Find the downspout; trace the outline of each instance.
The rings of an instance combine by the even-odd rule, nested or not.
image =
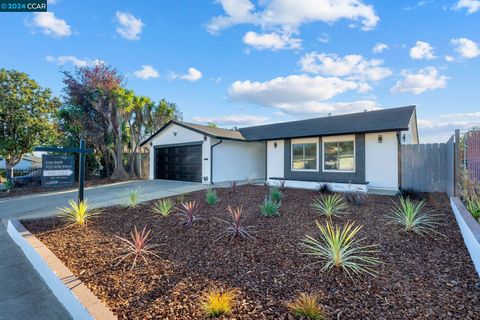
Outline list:
[[[213,148],[218,145],[222,143],[223,142],[222,138],[220,141],[213,145],[211,145],[210,156],[210,181],[212,185],[213,183]]]

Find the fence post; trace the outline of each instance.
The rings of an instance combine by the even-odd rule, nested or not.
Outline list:
[[[458,184],[460,180],[460,133],[459,129],[455,129],[455,134],[454,155],[454,194],[457,198],[459,195],[458,188]]]

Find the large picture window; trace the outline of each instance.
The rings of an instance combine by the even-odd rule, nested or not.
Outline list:
[[[339,171],[352,172],[355,170],[354,147],[354,141],[333,141],[329,142],[324,142],[324,160],[323,167],[324,171]]]
[[[317,170],[317,143],[292,143],[292,170]]]

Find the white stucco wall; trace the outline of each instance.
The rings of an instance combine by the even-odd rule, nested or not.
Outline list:
[[[246,142],[227,140],[223,140],[220,144],[216,145],[213,150],[213,182],[238,181],[250,179],[265,179],[265,142]],[[212,145],[220,141],[216,139],[212,139],[211,143]]]
[[[22,159],[18,164],[14,166],[14,169],[18,169],[20,170],[24,169],[28,169],[32,168],[32,162],[24,159]],[[6,164],[4,159],[0,159],[0,169],[4,169],[6,168]],[[41,163],[40,166],[41,168]]]
[[[402,131],[401,134],[402,140],[401,138],[401,143],[404,144],[418,144],[419,142],[417,138],[418,137],[417,130],[417,126],[415,114],[412,114],[412,116],[409,123],[409,130],[407,131]],[[403,136],[405,136],[405,139],[403,139]]]
[[[393,190],[398,190],[398,145],[396,132],[386,132],[382,133],[365,134],[365,178],[369,183],[368,188],[379,188]],[[378,135],[382,135],[383,139],[383,143],[378,143]]]
[[[267,142],[267,178],[284,178],[284,140],[274,140]],[[274,147],[275,143],[278,144],[276,148]]]
[[[210,139],[208,136],[206,141],[204,141],[204,135],[174,124],[172,124],[162,132],[153,138],[148,144],[150,151],[150,172],[149,176],[152,181],[154,178],[154,168],[155,164],[154,153],[154,147],[162,145],[170,145],[197,142],[202,143],[202,176],[206,176],[209,177],[210,165]],[[209,183],[210,177],[208,180],[204,183]],[[149,145],[151,141],[152,146]]]

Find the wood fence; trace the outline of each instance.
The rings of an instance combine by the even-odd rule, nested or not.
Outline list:
[[[445,143],[418,144],[406,145],[401,145],[401,188],[412,188],[418,191],[427,192],[446,192],[449,196],[453,196],[455,189],[455,165],[456,161],[454,136],[453,136]]]

